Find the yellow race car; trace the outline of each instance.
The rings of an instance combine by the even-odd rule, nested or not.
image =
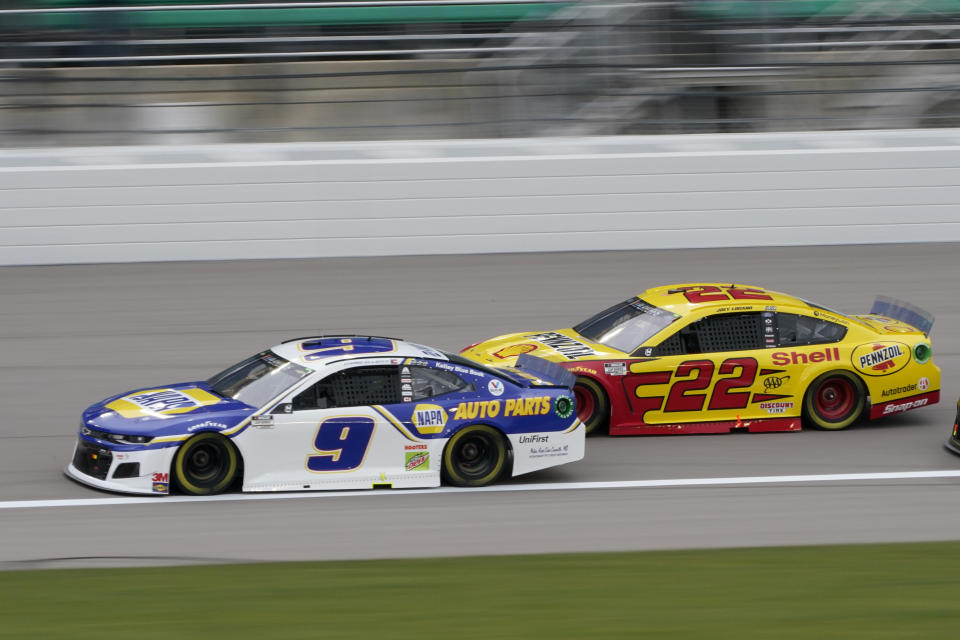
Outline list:
[[[745,285],[711,283],[658,286],[605,310],[570,329],[511,334],[466,347],[461,354],[476,361],[499,366],[513,365],[519,355],[529,353],[558,363],[577,375],[575,394],[578,415],[591,433],[608,431],[611,435],[783,431],[800,431],[803,422],[824,429],[845,429],[863,415],[873,419],[937,403],[940,395],[940,370],[933,362],[929,334],[934,317],[915,306],[883,296],[877,299],[870,314],[849,316],[786,294]]]

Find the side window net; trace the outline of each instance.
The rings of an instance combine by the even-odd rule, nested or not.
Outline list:
[[[683,342],[682,343],[680,332],[674,334],[662,342],[655,348],[654,353],[658,356],[681,355],[685,353]]]
[[[397,366],[377,366],[356,368],[336,373],[312,386],[295,397],[293,401],[294,411],[340,407],[363,406],[375,404],[392,404],[400,401],[400,384]]]
[[[731,314],[715,315],[704,318],[682,329],[656,347],[655,355],[662,356],[759,349],[764,347],[763,322],[760,312],[748,312]]]
[[[697,330],[700,347],[702,352],[711,352],[728,351],[763,348],[762,320],[759,313],[744,313],[740,314],[717,315],[706,318],[699,322]]]
[[[360,406],[376,404],[390,404],[399,402],[400,397],[399,376],[396,367],[361,367],[334,374],[330,387],[332,399],[331,406],[337,407]]]

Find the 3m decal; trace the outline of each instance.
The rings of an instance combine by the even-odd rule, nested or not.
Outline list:
[[[544,332],[544,333],[528,335],[524,338],[538,342],[555,350],[569,360],[595,355],[595,351],[587,345],[567,336],[554,332]]]
[[[774,299],[762,289],[732,286],[726,287],[694,285],[671,289],[667,293],[682,293],[688,301],[693,304],[731,300],[755,300],[770,301]]]
[[[851,360],[855,369],[864,374],[874,376],[886,376],[901,370],[909,364],[911,357],[911,349],[905,344],[894,342],[877,342],[856,347],[851,354]]]
[[[302,358],[305,362],[309,362],[329,358],[335,356],[386,353],[394,351],[396,346],[393,340],[378,338],[324,338],[316,340],[305,341],[299,345],[300,350],[304,352]]]
[[[773,364],[780,366],[826,362],[839,361],[840,357],[839,348],[834,347],[821,350],[808,352],[801,352],[793,351],[787,352],[783,351],[773,352],[771,356]]]
[[[412,422],[415,428],[422,434],[434,434],[442,432],[447,423],[448,416],[446,410],[441,406],[430,404],[417,404],[414,408],[412,415]]]
[[[319,424],[314,441],[315,454],[307,455],[306,468],[313,472],[341,472],[350,471],[363,465],[375,428],[375,422],[372,418],[364,416],[339,416],[326,419]]]
[[[404,454],[404,467],[406,472],[417,471],[429,471],[429,451],[406,451]]]
[[[145,416],[160,417],[160,418],[192,411],[204,406],[212,405],[221,402],[220,398],[202,389],[194,388],[181,390],[169,389],[156,389],[142,391],[128,395],[108,403],[106,407],[126,418],[136,418]]]
[[[499,359],[505,359],[533,352],[539,348],[536,344],[522,343],[520,344],[510,345],[492,353],[493,356]]]
[[[168,494],[169,492],[169,473],[163,472],[156,472],[151,475],[152,489],[153,493]]]

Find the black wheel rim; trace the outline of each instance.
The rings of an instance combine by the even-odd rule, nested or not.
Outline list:
[[[500,454],[498,444],[490,435],[483,433],[471,433],[463,438],[457,445],[453,457],[453,463],[459,474],[469,479],[483,478],[493,472],[497,465]]]
[[[183,468],[185,477],[190,483],[200,487],[207,488],[215,486],[224,479],[230,465],[230,456],[223,443],[213,440],[198,442],[185,453]]]

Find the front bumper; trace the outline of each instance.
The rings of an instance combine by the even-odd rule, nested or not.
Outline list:
[[[167,495],[169,491],[169,473],[173,456],[176,449],[172,447],[147,449],[132,451],[112,448],[99,441],[79,437],[75,445],[71,461],[64,471],[67,476],[76,481],[100,489],[122,493],[148,495]]]

